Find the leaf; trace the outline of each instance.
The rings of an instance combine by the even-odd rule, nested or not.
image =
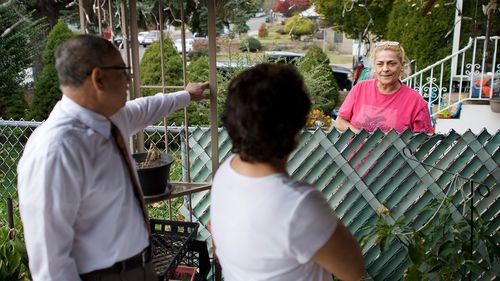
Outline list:
[[[441,258],[446,259],[449,255],[454,254],[459,251],[453,247],[453,243],[451,241],[447,241],[444,243],[439,247],[438,254]]]
[[[421,276],[421,272],[419,270],[417,266],[414,265],[408,268],[407,269],[407,273],[404,279],[406,281],[419,281]]]
[[[409,257],[413,264],[418,265],[420,265],[421,264],[425,254],[424,250],[420,244],[409,243],[408,252]]]
[[[442,268],[443,268],[443,265],[441,264],[437,264],[439,265],[436,265],[429,270],[427,271],[430,273],[436,272]]]

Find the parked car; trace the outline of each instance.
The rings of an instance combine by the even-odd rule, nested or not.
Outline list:
[[[193,47],[194,39],[190,38],[186,38],[185,41],[185,49],[186,53],[193,51]],[[182,53],[182,39],[176,39],[174,43],[175,48],[176,48],[179,53]]]
[[[203,34],[195,32],[193,33],[192,34],[192,39],[195,40],[208,40],[208,38],[206,34]]]
[[[334,65],[331,66],[331,67],[333,74],[338,86],[339,90],[344,90],[349,91],[352,87],[352,72],[350,68]]]
[[[139,32],[138,35],[138,42],[139,44],[143,44],[144,42],[144,40],[146,36],[149,32],[147,31],[143,32]]]
[[[160,36],[160,32],[158,31],[151,31],[147,33],[144,38],[143,43],[140,44],[144,46],[145,47],[146,47],[151,44],[159,40]]]
[[[288,63],[292,63],[296,64],[297,60],[298,60],[306,55],[298,53],[283,51],[268,51],[264,53],[266,57],[269,62]]]

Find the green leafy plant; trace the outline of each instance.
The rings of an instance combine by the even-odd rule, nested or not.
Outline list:
[[[28,261],[26,249],[23,241],[16,233],[15,229],[11,229],[6,225],[0,225],[0,280],[25,280],[29,278]]]
[[[487,224],[480,218],[479,214],[474,213],[475,218],[473,231],[471,232],[470,218],[464,217],[458,220],[454,220],[454,211],[457,215],[457,211],[450,196],[439,199],[433,199],[421,212],[432,215],[428,222],[416,230],[405,217],[401,217],[394,223],[388,223],[385,217],[389,214],[389,210],[382,206],[379,211],[379,216],[375,224],[366,227],[361,231],[367,231],[360,240],[363,246],[374,237],[374,242],[382,252],[386,250],[390,244],[397,240],[406,248],[409,264],[402,279],[407,280],[465,280],[470,273],[477,275],[495,276],[494,268],[500,259],[500,249],[496,243],[500,238],[497,233],[487,234]],[[475,251],[471,257],[471,249]]]
[[[28,261],[26,249],[22,240],[16,237],[14,230],[10,230],[8,226],[4,225],[5,226],[0,227],[0,280],[23,280],[23,275],[27,275]]]

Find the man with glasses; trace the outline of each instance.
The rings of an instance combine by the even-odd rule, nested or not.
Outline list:
[[[49,117],[30,137],[18,166],[18,186],[20,210],[33,280],[158,280],[151,263],[150,234],[141,192],[137,190],[137,172],[131,168],[128,138],[163,116],[188,105],[190,100],[201,100],[209,83],[187,84],[186,90],[170,94],[163,93],[126,102],[130,79],[129,70],[115,46],[109,41],[93,35],[79,35],[63,43],[56,51],[56,68],[63,95],[52,111]]]

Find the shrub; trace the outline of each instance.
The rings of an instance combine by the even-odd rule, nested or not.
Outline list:
[[[157,86],[161,86],[162,78],[160,48],[160,42],[158,41],[150,45],[146,50],[140,64],[140,76],[142,85]],[[165,84],[172,86],[179,86],[183,85],[182,71],[182,59],[175,48],[171,39],[166,36],[164,38],[163,50],[164,52],[164,62]],[[155,89],[143,89],[142,92],[143,96],[153,95],[162,91]]]
[[[257,51],[261,50],[262,47],[260,41],[257,39],[253,37],[247,37],[241,40],[239,49],[242,51],[256,52]]]
[[[265,23],[262,23],[258,31],[258,35],[260,38],[268,36],[268,30]]]
[[[308,57],[317,62],[318,63],[322,64],[329,65],[330,61],[329,58],[323,51],[320,47],[316,45],[313,45],[309,47],[307,52],[306,53],[306,57]]]
[[[295,15],[286,21],[285,28],[284,26],[284,31],[289,34],[296,38],[298,38],[303,35],[305,35],[312,34],[314,30],[314,24],[311,20],[301,16],[297,15]]]
[[[305,83],[309,93],[312,105],[312,108],[318,108],[324,112],[328,117],[334,108],[337,102],[339,93],[337,84],[329,65],[324,63],[319,62],[315,56],[311,54],[307,55],[298,62],[297,68],[304,78]]]
[[[188,55],[191,60],[195,60],[201,57],[208,56],[208,40],[205,40],[201,39],[199,40],[195,40],[192,46],[193,48],[192,53],[191,51]]]
[[[40,76],[36,82],[35,87],[32,106],[30,111],[29,118],[39,120],[45,120],[57,101],[61,99],[62,93],[59,87],[59,83],[55,66],[55,50],[66,40],[76,35],[68,27],[64,21],[60,19],[50,32],[42,56],[44,66]]]

